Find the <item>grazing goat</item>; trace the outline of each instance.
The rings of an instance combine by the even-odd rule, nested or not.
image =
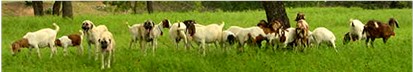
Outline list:
[[[206,43],[218,43],[222,41],[222,34],[223,30],[222,30],[225,24],[223,23],[220,25],[216,24],[212,24],[204,26],[205,25],[196,24],[194,21],[192,22],[185,23],[185,20],[184,22],[187,26],[188,33],[191,38],[193,38],[193,40],[199,44],[201,50],[202,48],[203,52],[202,54],[205,56],[206,54],[205,55],[206,46],[205,48]]]
[[[222,34],[222,41],[221,42],[222,46],[221,44],[222,48],[226,48],[225,44],[229,43],[227,44],[232,45],[235,43],[236,37],[235,38],[236,35],[230,31],[223,31]]]
[[[365,34],[366,34],[367,39],[366,40],[367,47],[370,39],[371,39],[371,42],[370,42],[373,48],[374,48],[373,41],[374,43],[375,38],[383,38],[383,42],[386,43],[388,39],[392,36],[395,36],[395,34],[391,26],[390,25],[398,23],[395,21],[391,21],[394,19],[390,19],[389,23],[388,24],[375,20],[369,20],[364,28],[362,33]]]
[[[273,22],[269,23],[264,20],[261,20],[257,25],[259,28],[260,26],[261,30],[262,28],[265,34],[276,33],[276,30],[282,27],[281,23],[279,21],[275,20]],[[270,44],[268,39],[260,38],[258,38],[255,43],[259,43],[260,46],[260,44],[263,40],[267,41],[267,46]]]
[[[338,52],[336,48],[335,41],[336,39],[333,33],[334,32],[332,32],[326,28],[324,27],[320,27],[316,28],[312,33],[311,31],[310,37],[310,41],[311,43],[315,43],[316,45],[320,45],[322,41],[323,42],[326,42],[330,44],[335,50],[337,52]]]
[[[239,32],[244,29],[244,28],[237,26],[231,26],[225,31],[229,31],[235,34]]]
[[[79,54],[80,52],[83,56],[83,48],[82,44],[83,36],[84,35],[82,30],[79,30],[80,34],[72,34],[64,36],[61,37],[55,40],[55,45],[59,46],[64,48],[64,56],[68,55],[67,54],[67,48],[70,46],[78,47]]]
[[[352,37],[350,37],[350,32],[348,32],[344,35],[343,39],[343,43],[344,45],[350,42],[350,41],[354,41],[359,40],[356,38],[359,38],[355,35],[352,35]],[[362,36],[365,37],[365,34]]]
[[[287,47],[289,43],[293,43],[296,38],[296,34],[297,35],[295,31],[296,28],[291,28],[283,29],[281,28],[277,30],[277,33],[272,33],[268,35],[268,39],[271,41],[268,41],[272,44],[276,44],[277,45],[277,49],[280,45],[284,45],[281,47]]]
[[[252,42],[257,42],[255,41],[259,38],[265,38],[266,40],[266,35],[262,29],[258,27],[250,27],[248,28],[242,28],[239,32],[235,33],[236,37],[237,41],[238,39],[239,45],[239,52],[243,52],[244,50],[243,51],[243,46],[244,46],[247,40],[252,40]],[[260,47],[260,44],[259,45]]]
[[[144,26],[145,25],[139,24],[135,24],[132,26],[128,26],[129,28],[129,30],[132,36],[132,39],[130,43],[129,48],[133,45],[133,42],[140,41],[140,45],[144,50],[145,56],[147,53],[147,48],[145,48],[145,44],[148,42],[150,42],[152,46],[152,52],[154,53],[157,47],[156,48],[157,44],[157,38],[158,38],[163,35],[163,28],[169,28],[170,24],[169,26],[169,21],[166,19],[162,21],[157,25],[154,25],[149,33],[144,32],[144,30],[146,30]],[[154,23],[150,21],[146,21],[148,22],[145,22],[145,24],[149,24]],[[149,38],[147,37],[152,37],[152,39],[147,40]],[[146,40],[144,40],[145,38]]]
[[[46,47],[48,47],[47,46],[51,48],[51,53],[50,57],[52,58],[53,57],[53,53],[56,54],[57,52],[55,45],[55,41],[57,33],[60,29],[59,26],[55,23],[52,24],[55,26],[55,29],[47,28],[41,29],[37,31],[33,32],[29,32],[24,35],[23,38],[16,41],[11,44],[12,52],[11,52],[13,56],[18,52],[20,52],[20,48],[29,48],[29,49],[34,47],[37,51],[38,56],[39,58],[41,57],[40,50],[39,48]]]
[[[357,19],[350,19],[350,23],[349,36],[348,34],[349,38],[347,38],[352,40],[350,41],[355,41],[360,40],[364,38],[365,38],[365,34],[362,34],[362,32],[364,28],[364,24],[360,21]]]

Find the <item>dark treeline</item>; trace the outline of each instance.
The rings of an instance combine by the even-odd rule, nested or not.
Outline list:
[[[263,9],[262,2],[258,1],[155,1],[150,5],[153,6],[153,11],[158,12],[172,11],[176,12],[197,11],[202,11],[200,12],[209,11],[234,11],[255,10],[261,10]],[[407,8],[411,8],[412,6],[412,2],[410,1],[285,1],[284,3],[287,8],[311,7],[359,7],[365,9],[390,9]],[[115,12],[132,10],[136,13],[141,13],[146,12],[147,8],[146,2],[142,1],[135,2],[131,1],[126,2],[124,1],[104,1],[104,4],[111,6],[110,11],[115,11]],[[133,9],[133,8],[137,8],[138,9]]]

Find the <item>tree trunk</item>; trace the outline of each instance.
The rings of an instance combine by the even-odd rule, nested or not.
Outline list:
[[[139,2],[135,1],[132,3],[134,4],[133,9],[133,13],[136,14],[137,14],[137,9],[138,3]]]
[[[40,16],[44,15],[43,10],[43,2],[41,1],[32,1],[33,4],[32,4],[35,16]]]
[[[289,28],[290,26],[289,19],[287,15],[286,11],[284,7],[284,3],[280,1],[263,1],[262,3],[266,13],[267,19],[267,21],[270,23],[275,21],[273,20],[277,20],[279,21],[283,24],[284,28]]]
[[[61,16],[66,17],[73,19],[73,16],[72,5],[71,1],[63,1],[63,9],[62,7],[63,15]]]
[[[153,1],[147,1],[147,10],[150,15],[153,11],[152,2]]]
[[[62,2],[60,1],[55,1],[54,5],[53,6],[52,15],[60,15],[60,10],[61,12],[60,8],[61,9]]]

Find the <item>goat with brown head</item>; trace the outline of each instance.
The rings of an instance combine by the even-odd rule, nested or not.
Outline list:
[[[183,22],[187,27],[187,32],[191,35],[189,36],[193,36],[194,35],[196,31],[194,30],[196,30],[195,26],[196,22],[193,20],[186,20]]]
[[[390,37],[395,35],[394,31],[393,31],[391,26],[388,25],[390,24],[386,24],[382,22],[375,20],[369,20],[364,28],[362,34],[366,33],[366,38],[367,36],[366,43],[367,45],[369,41],[371,38],[371,42],[370,42],[373,47],[374,47],[373,43],[376,37],[377,38],[383,38],[383,41],[385,44]]]
[[[168,19],[164,19],[163,21],[162,19],[162,26],[165,28],[170,28],[170,23]]]
[[[297,15],[295,21],[304,20],[305,20],[305,16],[304,18],[305,14],[300,12],[301,13],[297,13]]]
[[[28,48],[30,46],[28,41],[29,40],[24,38],[19,40],[18,40],[12,43],[11,48],[13,57],[16,53],[17,53],[21,51],[20,48]]]

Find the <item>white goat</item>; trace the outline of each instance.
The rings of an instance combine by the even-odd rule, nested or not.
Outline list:
[[[349,33],[350,39],[353,39],[354,36],[358,37],[357,38],[357,40],[359,40],[366,37],[365,33],[363,36],[362,32],[364,28],[364,24],[360,21],[357,19],[350,19],[350,23],[351,21],[350,25],[350,29]],[[355,41],[354,39],[353,41]]]
[[[229,31],[233,33],[237,33],[244,29],[244,28],[237,26],[231,26],[225,31]]]
[[[185,24],[181,22],[176,23],[172,24],[171,28],[170,26],[169,35],[170,39],[175,43],[176,47],[177,50],[178,48],[179,43],[183,38],[184,42],[184,46],[186,50],[188,46],[189,48],[188,44],[188,40],[187,37],[185,33],[187,28]]]
[[[205,52],[206,51],[205,47],[206,43],[218,43],[222,41],[222,36],[223,28],[225,24],[223,22],[221,25],[215,24],[206,25],[206,26],[198,24],[190,24],[186,25],[188,26],[188,33],[192,38],[192,40],[198,43],[200,47],[200,49],[203,49],[203,53],[204,57],[206,55]]]
[[[16,53],[16,52],[20,51],[20,48],[30,48],[34,47],[37,51],[38,56],[39,58],[41,57],[40,50],[39,48],[46,47],[48,47],[47,46],[51,48],[51,52],[50,57],[52,58],[54,52],[56,55],[57,51],[55,45],[55,41],[58,30],[59,32],[60,27],[55,23],[53,23],[56,29],[47,28],[41,29],[37,31],[33,32],[31,32],[25,33],[27,34],[23,36],[23,39],[21,39],[13,43],[12,44],[12,54],[15,55]]]
[[[243,52],[243,47],[245,44],[247,40],[252,39],[252,41],[254,41],[256,37],[261,36],[266,37],[266,35],[263,30],[259,27],[251,27],[247,28],[243,28],[240,30],[238,31],[240,32],[235,33],[237,39],[239,43],[240,51]]]
[[[236,35],[230,31],[223,31],[222,34],[222,41],[221,42],[222,46],[221,44],[222,48],[226,48],[225,44],[226,46],[226,44],[233,45],[235,42],[236,36],[235,38]]]
[[[327,42],[334,48],[336,52],[338,52],[335,45],[335,41],[336,39],[334,35],[331,31],[324,27],[320,27],[316,28],[313,32],[310,33],[310,42],[314,44],[314,42],[317,46],[318,45],[322,42]]]
[[[289,28],[285,29],[286,30],[282,29],[278,30],[278,33],[272,33],[266,37],[270,40],[271,45],[272,44],[274,44],[274,42],[277,46],[278,48],[280,45],[284,45],[281,47],[287,47],[288,43],[290,43],[294,42],[295,39],[297,34],[296,35],[295,29],[297,28]]]

